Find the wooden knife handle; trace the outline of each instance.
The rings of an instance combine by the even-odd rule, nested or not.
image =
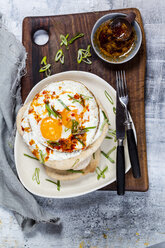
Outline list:
[[[124,150],[124,146],[122,145],[118,145],[117,149],[117,153],[116,157],[117,155],[116,162],[117,160],[116,168],[117,184],[117,194],[120,195],[124,195],[125,191],[125,163]]]

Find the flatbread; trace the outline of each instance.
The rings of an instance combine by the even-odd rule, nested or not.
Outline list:
[[[44,165],[46,173],[48,176],[54,179],[62,181],[71,180],[73,180],[81,177],[82,176],[89,174],[87,173],[92,173],[97,169],[95,168],[99,165],[101,153],[99,148],[95,153],[91,160],[89,164],[86,168],[82,170],[81,171],[85,172],[83,173],[72,173],[65,170],[58,170],[50,168]]]
[[[98,150],[102,143],[107,133],[108,129],[108,125],[109,124],[105,123],[101,135],[90,145],[78,155],[74,157],[66,159],[60,160],[56,160],[46,161],[45,164],[46,166],[51,168],[54,169],[61,170],[76,169],[78,166],[79,168],[79,163],[83,162],[85,159],[91,156]],[[21,136],[23,136],[23,132],[21,128],[21,122],[23,115],[30,103],[29,101],[28,103],[23,106],[19,111],[17,117],[17,129]],[[106,112],[97,99],[98,106],[106,113]]]

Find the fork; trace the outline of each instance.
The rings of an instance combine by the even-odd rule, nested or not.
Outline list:
[[[117,82],[117,91],[119,98],[119,100],[123,106],[125,110],[125,112],[126,122],[125,120],[127,138],[129,155],[132,169],[133,174],[134,178],[140,178],[141,176],[139,160],[138,155],[137,147],[134,134],[132,127],[132,125],[128,111],[127,107],[129,100],[126,80],[125,71],[119,71],[115,73],[118,78]]]

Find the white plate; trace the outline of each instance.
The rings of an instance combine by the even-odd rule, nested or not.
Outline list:
[[[19,178],[22,183],[26,189],[32,193],[42,197],[61,198],[65,198],[78,196],[94,191],[103,187],[115,181],[116,179],[116,164],[111,162],[101,155],[101,159],[99,167],[103,170],[108,164],[108,169],[105,173],[105,179],[101,178],[97,181],[97,174],[94,172],[73,181],[69,181],[61,182],[61,186],[60,191],[57,191],[57,186],[45,180],[47,178],[52,179],[47,176],[43,167],[38,161],[29,158],[24,156],[23,153],[31,154],[27,146],[23,141],[22,137],[21,137],[17,131],[15,142],[15,158],[16,166]],[[25,103],[33,99],[36,93],[40,92],[41,89],[48,84],[57,81],[69,79],[81,82],[89,88],[100,101],[103,106],[107,111],[111,126],[110,125],[111,129],[115,130],[115,115],[113,111],[113,107],[115,107],[116,99],[116,93],[114,89],[104,80],[96,75],[87,72],[77,71],[68,71],[53,75],[39,82],[31,91],[26,99]],[[105,153],[112,148],[117,145],[114,139],[105,139],[101,147],[101,148]],[[36,167],[40,168],[40,184],[38,184],[32,180],[32,176]],[[125,158],[126,172],[131,168],[128,153],[127,144],[125,140]],[[109,102],[105,96],[104,91],[107,90],[111,96],[114,102],[114,106]],[[111,155],[112,160],[116,160],[116,149]]]

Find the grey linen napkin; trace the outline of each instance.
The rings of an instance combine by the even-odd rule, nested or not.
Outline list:
[[[25,67],[26,55],[25,49],[21,43],[17,41],[14,35],[8,32],[2,23],[2,16],[0,13],[0,205],[12,211],[21,227],[22,227],[23,231],[27,233],[35,229],[37,223],[46,222],[55,223],[58,219],[52,219],[53,217],[47,211],[40,207],[33,195],[28,192],[23,186],[19,180],[16,171],[14,160],[14,145],[15,122],[16,114],[21,105],[20,82],[21,76],[23,75],[23,71]]]

